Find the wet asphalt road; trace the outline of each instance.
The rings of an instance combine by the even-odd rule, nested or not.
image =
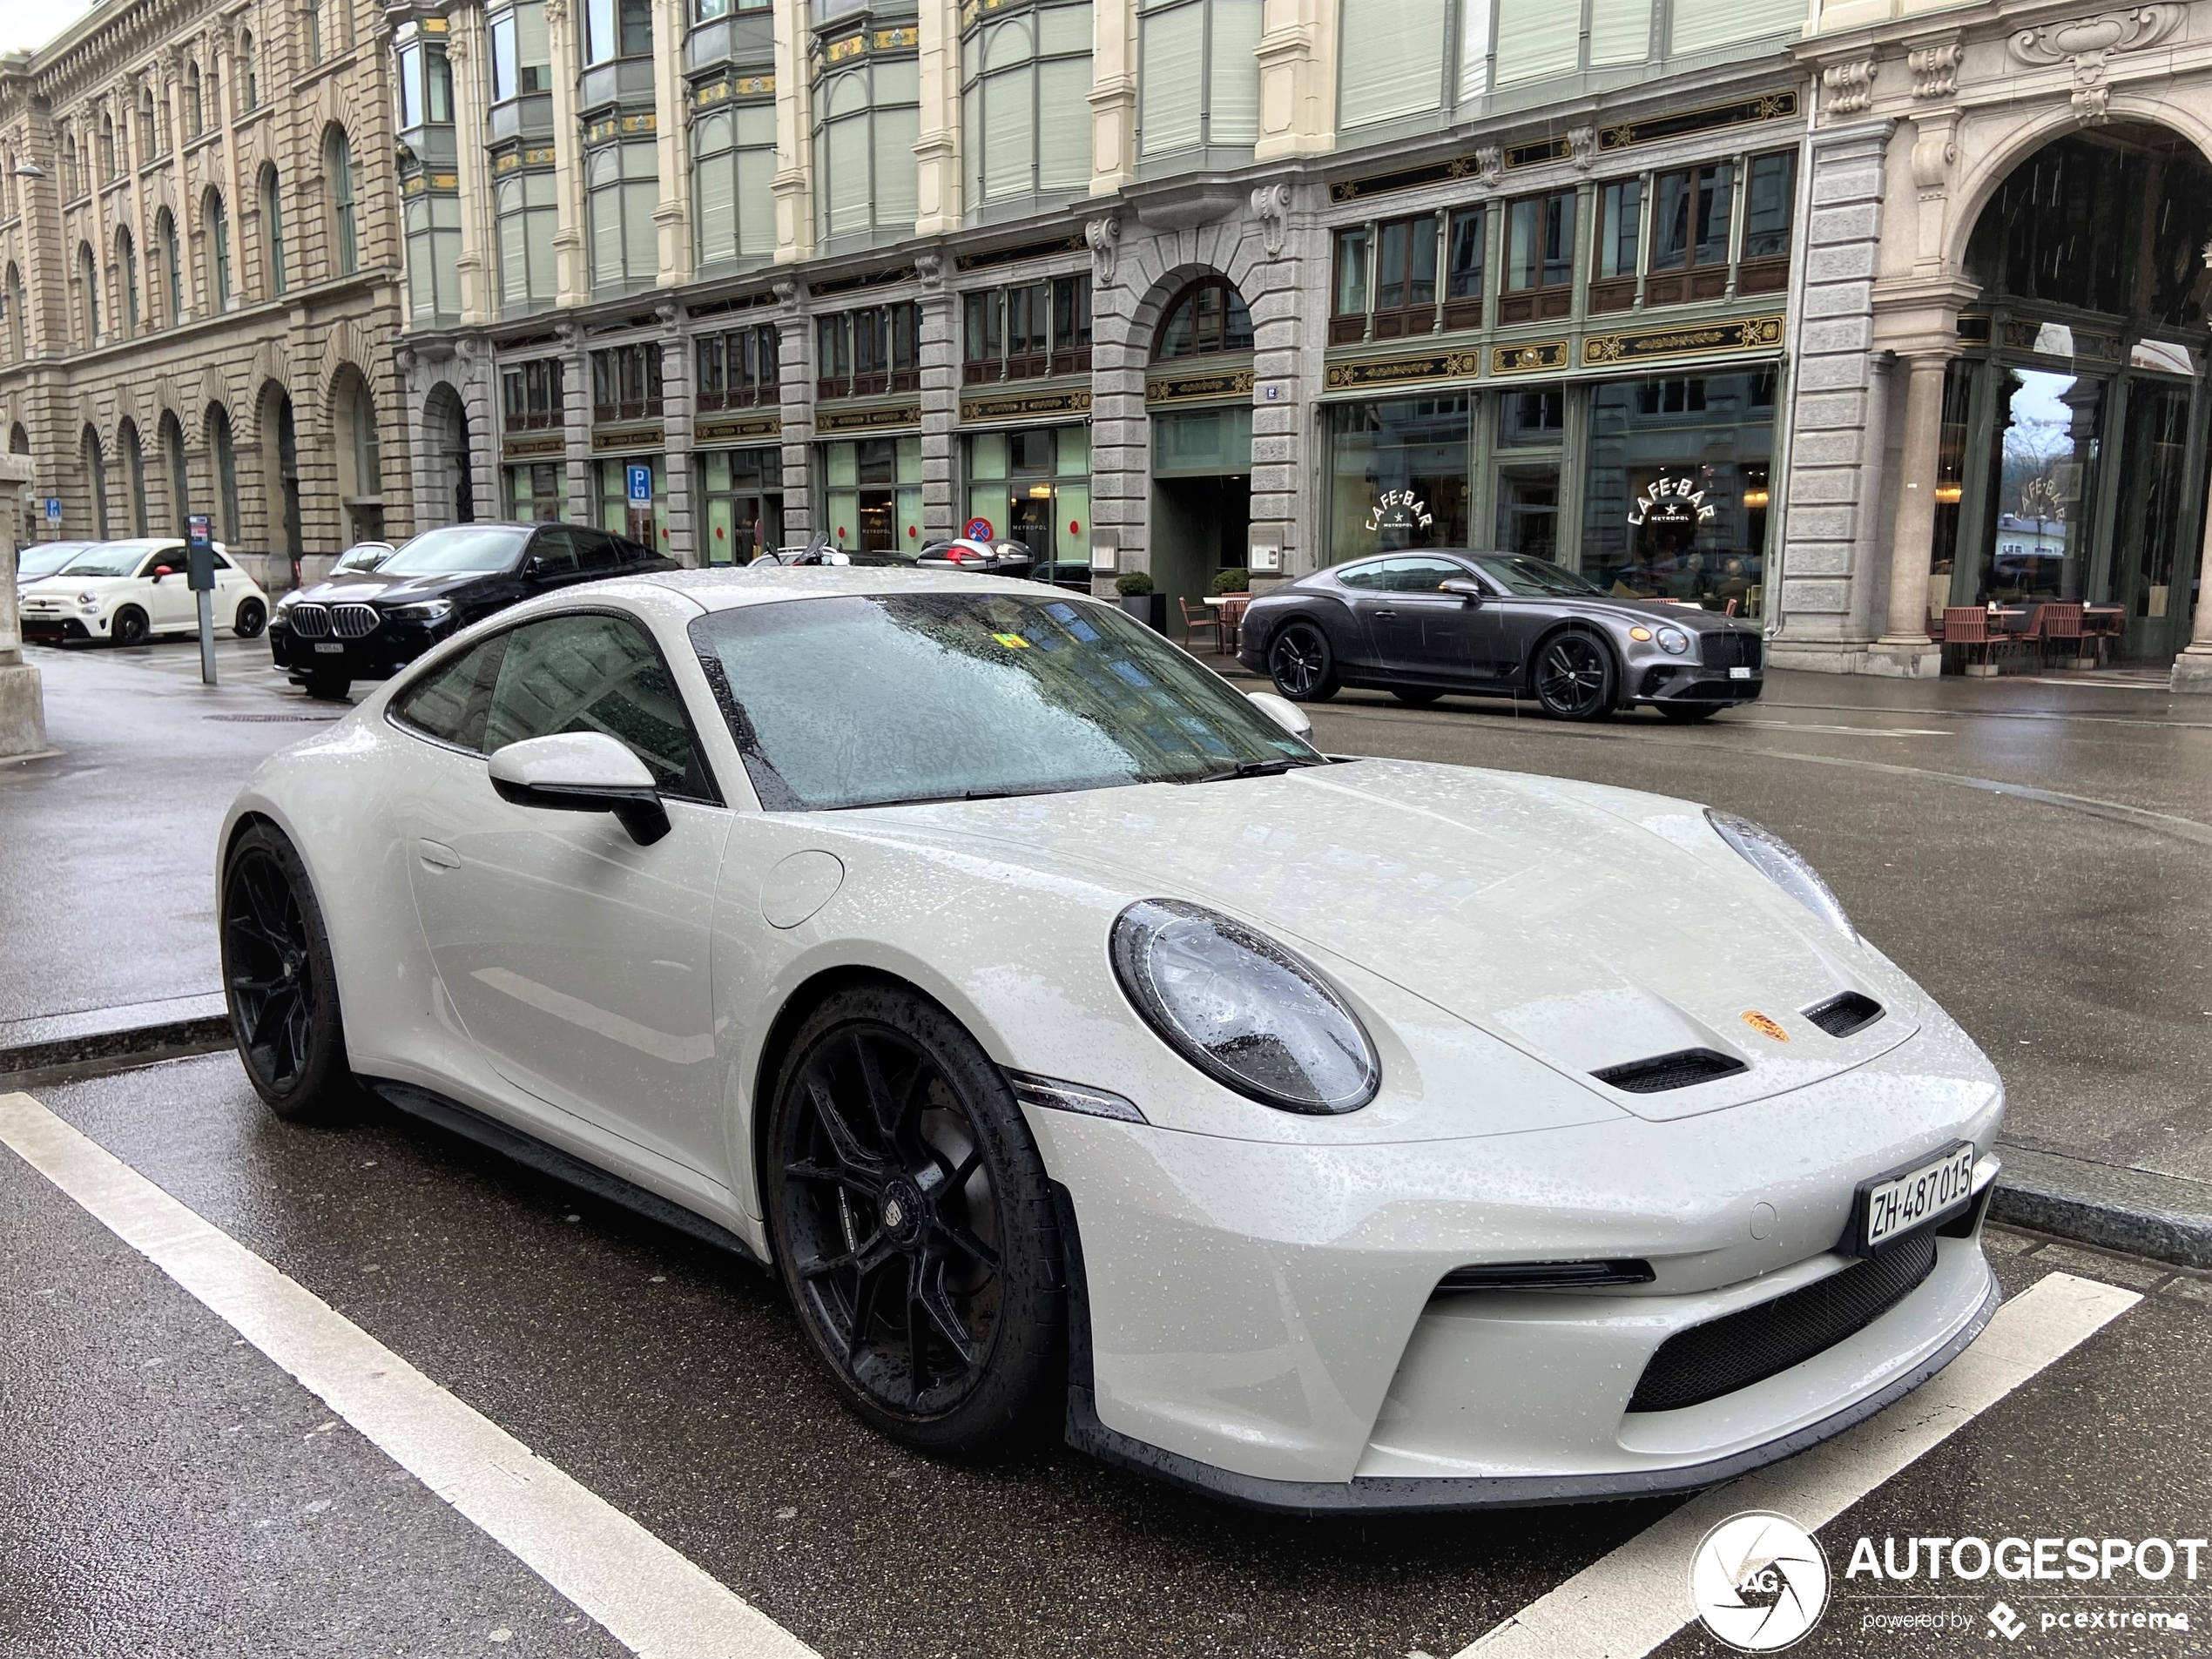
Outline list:
[[[231,1056],[214,1055],[39,1090],[44,1103],[833,1659],[1004,1656],[1447,1656],[1667,1512],[1666,1501],[1385,1522],[1273,1521],[1164,1490],[1049,1446],[981,1470],[905,1454],[860,1429],[814,1376],[778,1295],[758,1271],[380,1107],[322,1129],[280,1124],[259,1106]],[[0,1150],[0,1655],[612,1654],[619,1648],[37,1173]],[[2013,1294],[2054,1266],[2155,1293],[1825,1530],[1838,1573],[1854,1533],[2202,1535],[2212,1515],[2212,1406],[2201,1386],[2212,1326],[2212,1284],[2130,1260],[1998,1233],[1992,1249]],[[1838,1586],[1837,1607],[1803,1652],[1925,1653],[1927,1643],[1859,1632],[1864,1586]],[[2127,1639],[2067,1652],[2198,1651]],[[2211,1579],[2200,1600],[2165,1597],[2212,1627]],[[1718,1651],[1686,1634],[1667,1653]],[[1991,1597],[1959,1601],[1978,1622]]]

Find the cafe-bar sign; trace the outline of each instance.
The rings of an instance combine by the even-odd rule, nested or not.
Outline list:
[[[1671,479],[1662,475],[1655,480],[1645,493],[1638,497],[1627,521],[1633,527],[1648,523],[1671,525],[1705,522],[1715,517],[1716,509],[1706,502],[1705,494],[1695,479],[1688,477]]]
[[[1365,528],[1371,533],[1385,529],[1429,529],[1433,523],[1433,517],[1423,502],[1411,489],[1383,491],[1372,510]]]

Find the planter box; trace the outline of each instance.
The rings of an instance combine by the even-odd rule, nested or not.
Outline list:
[[[1148,595],[1120,597],[1118,600],[1119,606],[1127,614],[1158,632],[1164,634],[1167,624],[1168,596],[1159,593]]]

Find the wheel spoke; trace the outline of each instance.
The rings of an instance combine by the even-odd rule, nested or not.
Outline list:
[[[846,1343],[848,1358],[866,1341],[868,1328],[874,1319],[881,1287],[887,1274],[887,1265],[891,1258],[887,1258],[861,1270],[854,1286],[851,1326]]]
[[[901,1152],[901,1130],[912,1090],[903,1091],[896,1102],[870,1044],[857,1029],[851,1034],[850,1043],[880,1142],[895,1161]]]
[[[848,1268],[857,1269],[862,1275],[870,1274],[894,1253],[880,1228],[854,1249],[840,1255],[799,1264],[794,1269],[802,1278],[811,1279]]]
[[[799,1179],[833,1184],[862,1193],[873,1198],[880,1195],[882,1184],[880,1180],[867,1171],[849,1168],[840,1169],[807,1160],[799,1160],[786,1163],[786,1174]]]
[[[909,1406],[917,1409],[931,1373],[928,1358],[928,1332],[934,1320],[922,1301],[921,1264],[918,1258],[911,1263],[907,1291],[907,1336],[910,1355],[908,1379]]]
[[[976,1238],[968,1228],[955,1224],[941,1223],[941,1227],[947,1238],[964,1253],[969,1256],[995,1274],[999,1265],[999,1258],[996,1251]]]
[[[886,1160],[862,1147],[844,1116],[821,1082],[811,1078],[807,1081],[807,1092],[814,1110],[839,1158],[854,1171],[874,1176],[883,1168]]]
[[[979,1352],[952,1307],[942,1286],[942,1263],[925,1260],[918,1266],[916,1305],[922,1308],[959,1358],[964,1369],[972,1372],[978,1364]]]

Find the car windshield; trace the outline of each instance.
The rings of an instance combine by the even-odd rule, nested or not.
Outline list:
[[[152,550],[145,543],[118,543],[92,546],[69,561],[63,570],[65,574],[77,577],[124,577],[134,574]],[[179,565],[182,564],[182,548],[177,550]]]
[[[823,597],[727,609],[694,620],[690,631],[763,804],[772,810],[809,810],[1071,791],[1147,782],[1188,783],[1325,763],[1319,754],[1163,639],[1115,610],[1036,594],[926,593]]]
[[[370,571],[377,569],[390,557],[393,550],[387,543],[358,543],[342,554],[333,566],[333,571]]]
[[[28,579],[59,571],[71,561],[96,544],[83,543],[53,543],[34,545],[20,551],[17,556],[17,579]]]
[[[462,525],[435,529],[414,537],[375,567],[380,575],[423,575],[496,572],[512,567],[532,531],[526,527]]]
[[[1527,597],[1602,596],[1602,590],[1579,575],[1546,559],[1526,555],[1476,554],[1472,560],[1485,573],[1513,594]]]

